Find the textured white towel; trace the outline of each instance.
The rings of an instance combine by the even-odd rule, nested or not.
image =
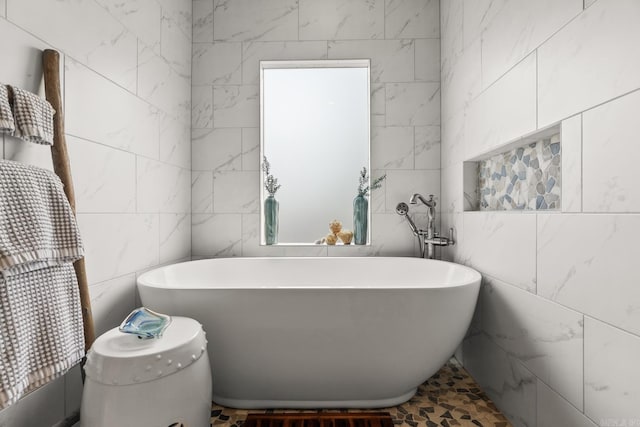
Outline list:
[[[8,96],[8,88],[4,84],[0,83],[0,132],[6,133],[12,135],[15,129],[14,118],[11,109]]]
[[[75,273],[71,263],[10,276],[5,278],[0,274],[0,410],[16,402],[21,396],[63,374],[80,361],[84,355],[84,340],[80,300]]]
[[[83,324],[77,279],[71,262],[83,257],[83,248],[75,218],[58,177],[50,171],[17,162],[0,160],[0,409],[14,403],[25,393],[44,384],[62,374],[80,361],[84,354]]]
[[[0,160],[0,274],[9,275],[74,261],[82,257],[84,253],[81,239],[75,218],[64,192],[62,183],[54,173],[37,167],[7,160]]]
[[[13,102],[13,111],[16,127],[14,135],[26,141],[40,144],[53,145],[53,116],[55,111],[48,101],[36,95],[11,85],[14,99]]]

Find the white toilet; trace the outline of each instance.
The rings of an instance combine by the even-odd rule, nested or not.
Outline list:
[[[201,324],[192,319],[183,317],[172,317],[172,321],[161,338],[143,340],[134,335],[122,333],[116,327],[97,338],[87,355],[85,370],[86,374],[81,409],[81,427],[119,426],[156,427],[182,426],[195,427],[210,427],[212,383],[205,334]]]

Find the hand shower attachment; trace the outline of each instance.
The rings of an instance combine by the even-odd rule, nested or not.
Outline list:
[[[424,243],[421,237],[421,232],[420,232],[411,218],[408,214],[409,208],[407,204],[401,201],[396,207],[396,211],[399,215],[404,216],[408,223],[413,233],[418,240],[421,256],[424,257]]]
[[[396,207],[396,213],[400,215],[405,217],[405,218],[408,222],[411,229],[414,235],[418,236],[419,234],[418,230],[415,224],[411,218],[408,214],[409,208],[407,204],[403,202],[400,202]]]

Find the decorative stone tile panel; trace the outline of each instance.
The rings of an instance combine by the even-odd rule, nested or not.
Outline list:
[[[556,134],[549,137],[478,162],[478,173],[479,177],[478,192],[480,200],[480,210],[559,210],[561,201],[561,152],[560,135]]]

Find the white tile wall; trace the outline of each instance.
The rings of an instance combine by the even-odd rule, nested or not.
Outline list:
[[[471,100],[480,94],[481,90],[481,40],[478,39],[461,53],[455,55],[446,62],[442,62],[442,82],[443,90],[447,91],[448,96],[442,99],[442,116],[446,119],[451,119],[456,115],[464,114],[463,109],[468,106]]]
[[[190,188],[191,180],[190,171],[178,167],[142,157],[138,157],[136,162],[137,180],[137,212],[170,213],[179,213],[189,209],[184,207],[190,205]]]
[[[241,235],[242,233],[242,216],[231,214],[192,214],[192,255],[195,257],[224,257],[237,256],[241,255],[242,243]]]
[[[260,132],[259,128],[242,128],[242,170],[260,170],[261,161],[259,148],[260,144]]]
[[[181,259],[189,258],[191,253],[191,213],[182,213],[174,214],[164,213],[160,215],[159,231],[160,235],[159,258],[159,263],[164,264]]]
[[[559,394],[554,391],[543,382],[539,380],[537,382],[537,427],[544,427],[570,426],[583,427],[597,427],[595,423],[567,401]]]
[[[50,426],[56,423],[65,417],[65,377],[60,377],[36,391],[28,395],[11,407],[0,412],[0,427],[32,427],[38,425]]]
[[[192,129],[213,128],[213,88],[208,86],[192,86],[192,94],[191,107],[192,105],[191,117]]]
[[[135,303],[135,285],[136,277],[133,273],[95,284],[90,286],[89,291],[91,299],[92,309],[92,313],[95,319],[95,329],[98,336],[102,334],[121,323],[131,311]]]
[[[242,82],[245,84],[259,85],[260,81],[259,72],[259,60],[283,60],[326,59],[328,48],[326,41],[278,41],[268,42],[257,41],[242,43]]]
[[[500,15],[505,6],[509,6],[508,0],[479,0],[477,1],[464,1],[464,24],[460,23],[459,31],[464,34],[458,36],[464,36],[464,44],[465,50],[471,44],[481,39],[482,33],[489,28],[490,29],[496,17]],[[514,2],[513,9],[519,4],[524,9],[532,7],[529,5],[522,5],[523,2]]]
[[[98,283],[159,264],[159,222],[158,215],[150,214],[78,214],[78,221],[85,245],[87,273],[90,284]]]
[[[581,410],[583,403],[583,314],[574,311],[485,275],[485,285],[482,289],[482,297],[481,317],[484,330],[493,341],[511,355],[518,358],[534,375],[564,396],[577,408]]]
[[[232,171],[226,172],[222,172],[214,173],[213,196],[213,213],[257,213],[259,210],[259,193],[260,173],[256,171]]]
[[[414,127],[414,165],[415,169],[440,169],[440,126],[418,126]]]
[[[204,172],[192,171],[192,186],[191,190],[192,198],[192,213],[213,213],[213,172],[204,171]]]
[[[0,20],[0,39],[10,41],[3,46],[7,60],[0,68],[0,80],[42,94],[41,48],[54,48],[62,53],[61,66],[67,141],[75,187],[79,223],[87,252],[86,262],[97,334],[118,325],[135,306],[135,273],[163,262],[173,262],[190,256],[190,189],[191,149],[190,120],[191,0],[153,2],[134,0],[123,3],[111,0],[50,2],[34,0],[0,0]],[[79,407],[81,391],[79,369],[74,369],[71,373],[30,394],[15,405],[0,412],[0,426],[53,425]],[[49,148],[5,138],[0,154],[4,157],[51,168]],[[171,25],[182,33],[177,37]]]
[[[435,39],[439,38],[440,33],[439,22],[439,1],[435,0],[385,0],[385,38],[431,38]]]
[[[519,63],[507,74],[502,77],[475,99],[469,107],[465,133],[467,152],[467,158],[482,154],[500,145],[536,129],[536,54],[532,53]]]
[[[213,91],[213,120],[216,127],[255,127],[259,126],[259,86],[248,85],[244,86],[214,86]]]
[[[464,348],[464,355],[465,367],[475,379],[479,382],[486,393],[509,419],[514,426],[521,427],[535,426],[536,408],[536,377],[520,362],[511,356],[494,343],[485,334],[475,334],[465,341]]]
[[[487,87],[495,81],[503,74],[538,47],[544,41],[583,10],[582,0],[565,0],[560,2],[552,0],[540,0],[536,1],[517,0],[503,3],[501,9],[492,17],[491,24],[482,33],[482,73],[483,87]]]
[[[635,265],[637,238],[640,232],[640,215],[626,215],[570,214],[556,215],[538,215],[538,294],[636,334],[640,334],[640,289],[637,285],[640,275]]]
[[[640,172],[634,160],[640,156],[640,149],[637,144],[629,144],[629,141],[637,140],[640,129],[640,125],[634,112],[640,108],[640,90],[583,113],[583,159],[584,203],[583,208],[585,212],[640,212],[640,195],[635,184],[640,180]]]
[[[569,119],[562,121],[561,130],[562,165],[562,179],[561,206],[563,212],[582,212],[583,164],[583,147],[582,132],[583,124],[581,115],[577,115]]]
[[[385,0],[373,0],[369,2],[365,2],[350,0],[330,0],[319,2],[312,0],[299,0],[299,36],[301,40],[366,39],[384,39],[385,23]]]
[[[214,0],[193,0],[193,43],[208,43],[213,42],[213,6]]]
[[[197,171],[210,170],[208,171],[242,170],[242,132],[240,128],[219,128],[217,129],[194,129],[192,136],[192,170]]]
[[[157,159],[159,155],[159,117],[157,108],[77,62],[67,57],[65,79],[66,79],[65,106],[66,131],[72,135],[144,156]],[[87,117],[96,118],[88,121]],[[111,102],[104,102],[107,98]]]
[[[74,185],[77,200],[76,204],[77,212],[82,213],[109,213],[136,212],[136,156],[131,153],[119,150],[78,138],[69,136],[67,142],[71,164],[73,169]]]
[[[518,213],[492,212],[464,212],[464,245],[461,250],[466,264],[473,266],[482,272],[525,290],[535,293],[536,287],[536,216]]]
[[[44,2],[37,0],[7,0],[8,20],[55,47],[58,47],[70,56],[125,88],[135,93],[136,85],[136,60],[137,42],[136,37],[125,29],[126,28],[97,3],[92,1],[63,2]],[[54,16],[56,25],[50,25]],[[71,27],[75,31],[68,31]],[[83,34],[82,38],[76,35]]]
[[[435,200],[440,201],[440,170],[412,170],[408,171],[402,170],[387,170],[387,178],[385,184],[386,206],[385,211],[393,214],[398,203],[402,201],[407,202],[416,191],[426,197],[433,193]],[[421,204],[411,205],[411,212],[419,212],[426,213],[426,207]],[[439,210],[438,205],[435,209]]]
[[[21,87],[28,88],[33,92],[44,91],[42,80],[42,63],[39,51],[50,47],[51,46],[25,31],[14,25],[8,20],[0,19],[0,36],[2,40],[11,40],[11,43],[4,43],[3,47],[6,56],[12,58],[12,66],[3,66],[1,71],[2,73],[3,83],[16,85]]]
[[[637,397],[637,350],[640,298],[637,289],[638,276],[634,270],[635,236],[639,235],[636,159],[638,126],[633,111],[638,110],[640,58],[635,42],[639,35],[635,21],[640,5],[632,0],[593,1],[457,0],[442,2],[442,135],[441,142],[442,174],[443,226],[456,225],[457,245],[446,250],[446,257],[475,267],[482,273],[495,278],[482,293],[480,322],[458,355],[483,388],[493,389],[496,366],[511,373],[514,360],[534,378],[536,393],[508,393],[509,398],[489,393],[514,425],[559,426],[627,425],[640,419],[631,409],[630,400]],[[464,212],[462,162],[543,128],[562,123],[562,212],[519,214]],[[481,358],[489,342],[497,356]]]
[[[160,161],[181,167],[188,170],[191,166],[191,146],[189,142],[191,138],[191,133],[190,120],[180,116],[176,117],[162,112],[160,114],[161,119],[160,130]],[[190,104],[189,100],[186,105]]]
[[[610,2],[597,2],[587,9],[561,31],[556,34],[539,48],[538,87],[539,126],[544,126],[565,118],[636,89],[640,86],[640,74],[634,71],[640,69],[640,53],[635,42],[640,36],[640,28],[637,24],[636,18],[640,12],[640,3],[634,0],[617,0]]]
[[[242,44],[234,42],[218,42],[214,43],[198,43],[193,45],[192,62],[193,66],[192,83],[194,85],[233,84],[239,84],[242,82],[241,63],[242,51]]]
[[[440,40],[436,38],[434,39],[417,39],[415,42],[415,80],[426,81],[440,81]]]
[[[414,75],[415,53],[415,41],[410,39],[401,40],[368,40],[346,41],[328,41],[328,59],[336,59],[371,58],[371,83],[388,82],[413,82]]]
[[[97,0],[95,1],[105,9],[122,24],[125,28],[149,47],[153,47],[156,51],[159,50],[160,44],[161,34],[159,22],[161,22],[162,13],[160,4],[156,2],[152,2],[144,0],[128,0],[126,3],[118,0]]]
[[[164,58],[168,60],[172,67],[185,76],[190,76],[191,64],[191,52],[186,46],[192,42],[192,2],[185,0],[178,1],[168,0],[159,0],[162,9],[161,32],[161,53]]]
[[[256,2],[252,0],[239,0],[231,2],[224,0],[214,0],[214,40],[228,41],[273,40],[279,41],[284,40],[294,40],[298,38],[298,0],[276,0]]]
[[[386,86],[386,122],[387,126],[394,126],[411,125],[415,126],[436,125],[440,124],[440,83],[427,83],[415,82],[413,83],[391,83]]]
[[[602,425],[615,422],[619,425],[630,425],[637,424],[640,420],[640,409],[637,403],[640,398],[640,371],[637,367],[637,362],[640,355],[640,337],[632,335],[591,318],[587,317],[585,321],[585,414]]]
[[[369,255],[415,254],[415,241],[405,221],[394,212],[398,202],[407,200],[415,192],[440,194],[440,83],[439,2],[435,0],[374,0],[366,2],[351,0],[331,0],[325,3],[311,0],[222,1],[197,0],[194,4],[194,25],[192,107],[192,208],[195,215],[193,221],[193,255],[199,257],[222,256],[315,256],[360,254]],[[329,59],[348,59],[368,57],[371,61],[371,118],[372,132],[371,165],[374,178],[387,172],[387,180],[371,197],[373,247],[367,248],[346,248],[352,251],[331,248],[287,246],[259,247],[260,208],[258,199],[261,179],[259,151],[259,60]]]
[[[414,127],[385,127],[373,128],[371,136],[371,167],[375,169],[414,169]]]
[[[138,96],[167,113],[185,123],[189,123],[190,81],[189,76],[177,71],[167,59],[158,55],[154,50],[140,43],[138,54],[138,69],[137,73],[138,79]]]

